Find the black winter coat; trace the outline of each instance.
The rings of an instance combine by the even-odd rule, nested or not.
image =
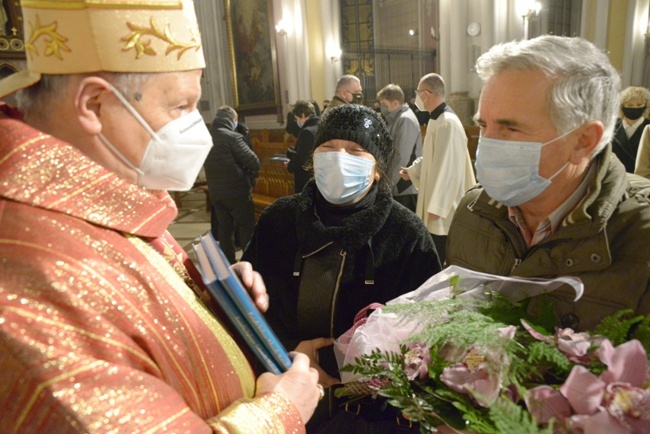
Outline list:
[[[317,192],[315,181],[311,180],[302,193],[279,198],[262,213],[242,259],[251,263],[264,279],[270,299],[270,307],[265,316],[288,350],[293,350],[300,341],[321,337],[338,337],[353,325],[355,315],[363,308],[374,302],[384,303],[402,294],[416,289],[426,280],[440,270],[440,263],[430,235],[420,219],[413,213],[393,200],[387,186],[380,184],[374,203],[369,207],[358,211],[345,219],[342,226],[326,227],[316,215],[314,203]],[[294,269],[302,273],[306,259],[300,259],[319,250],[329,243],[334,243],[326,248],[344,256],[340,285],[331,299],[322,299],[322,307],[313,318],[314,327],[324,319],[331,324],[332,333],[325,336],[317,330],[298,330],[298,305],[300,277],[294,276]],[[365,284],[369,256],[374,264],[374,284]],[[335,366],[322,366],[332,375],[338,378],[338,373]],[[319,291],[323,287],[319,285],[313,285],[310,290]],[[330,306],[335,306],[330,317]]]
[[[260,167],[260,162],[253,150],[249,147],[241,134],[235,131],[234,121],[224,114],[218,113],[212,124],[211,131],[213,146],[209,153],[204,165],[209,192],[211,200],[239,197],[246,197],[250,195]]]
[[[304,170],[303,166],[308,162],[312,155],[314,147],[314,142],[315,136],[318,126],[320,120],[318,116],[313,115],[308,118],[300,131],[294,147],[289,148],[286,155],[290,160],[287,167],[288,171],[295,174],[295,184],[294,193],[300,193],[312,176],[312,172]]]

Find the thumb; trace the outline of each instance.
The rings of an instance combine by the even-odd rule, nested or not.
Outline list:
[[[323,337],[312,340],[312,342],[314,346],[314,349],[318,349],[326,347],[333,345],[333,344],[335,340],[334,338],[327,338]]]

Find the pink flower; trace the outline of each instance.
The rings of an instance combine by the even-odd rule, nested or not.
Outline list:
[[[563,329],[557,328],[554,337],[546,336],[534,330],[525,320],[520,320],[525,329],[536,339],[549,344],[556,344],[559,350],[566,355],[571,360],[575,362],[586,362],[583,358],[587,355],[589,348],[598,341],[592,338],[588,333],[577,333],[569,328]]]
[[[553,418],[559,421],[569,417],[572,413],[570,404],[564,396],[558,391],[547,385],[543,385],[534,388],[527,391],[525,397],[525,402],[527,407],[531,414],[538,423],[547,423]]]
[[[578,357],[585,356],[592,344],[591,336],[587,333],[575,333],[572,329],[569,328],[565,329],[557,329],[556,334],[558,349],[569,356]]]
[[[648,378],[648,369],[646,352],[641,344],[638,340],[632,340],[624,343],[614,348],[609,340],[604,340],[596,353],[602,362],[608,366],[608,370],[602,374],[603,380],[608,383],[615,382],[619,382],[628,383],[633,386],[638,387],[642,387],[644,383]]]
[[[638,433],[650,433],[650,390],[642,388],[648,378],[646,353],[641,344],[635,340],[627,342],[614,348],[608,340],[604,340],[596,354],[609,368],[598,377],[582,366],[574,366],[566,381],[560,388],[560,394],[546,385],[528,391],[526,402],[531,413],[539,423],[547,423],[553,416],[561,423],[566,423],[569,429],[577,432]],[[573,416],[568,415],[567,410],[572,410]]]
[[[615,383],[611,383],[607,385],[603,404],[609,414],[623,425],[635,433],[650,433],[650,390],[631,386],[627,384]]]
[[[484,407],[489,407],[498,397],[502,387],[503,377],[502,368],[508,366],[508,358],[503,350],[491,354],[472,347],[464,356],[461,362],[443,369],[440,380],[452,389],[458,392],[468,394],[474,398],[478,404]],[[504,339],[512,339],[516,329],[513,325],[497,330]],[[448,349],[447,355],[451,355],[453,350]]]
[[[560,391],[567,399],[576,413],[581,414],[592,415],[597,412],[602,401],[604,394],[606,383],[582,366],[574,366],[565,383],[560,387]]]
[[[487,363],[484,362],[472,369],[465,363],[458,363],[450,367],[445,367],[439,379],[453,390],[470,395],[476,400],[478,404],[484,407],[489,407],[498,397],[501,386],[501,380],[497,372],[490,370]]]
[[[417,342],[409,345],[410,349],[404,354],[405,372],[409,380],[413,380],[417,378],[424,380],[428,378],[428,366],[431,362],[431,358],[429,353],[429,349],[422,342]]]

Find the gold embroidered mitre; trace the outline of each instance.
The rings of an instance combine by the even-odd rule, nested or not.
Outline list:
[[[0,81],[0,97],[39,82],[41,74],[68,74],[96,72],[100,71],[130,73],[183,71],[204,68],[205,64],[199,31],[192,0],[21,0],[28,71],[16,73]]]

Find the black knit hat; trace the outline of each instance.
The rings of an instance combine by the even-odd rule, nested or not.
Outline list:
[[[323,143],[335,139],[352,141],[362,146],[376,159],[379,167],[384,170],[389,162],[394,150],[392,139],[383,120],[377,112],[365,106],[354,104],[346,104],[329,109],[323,117],[318,127],[314,143],[314,149]]]

